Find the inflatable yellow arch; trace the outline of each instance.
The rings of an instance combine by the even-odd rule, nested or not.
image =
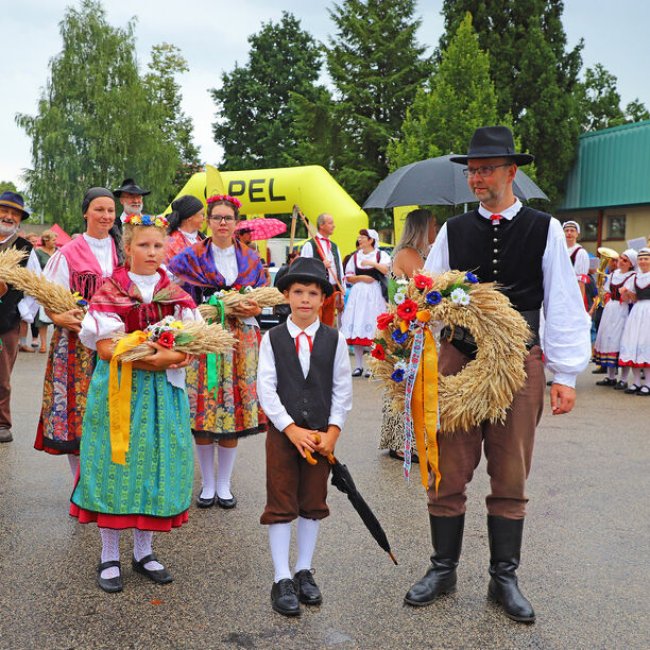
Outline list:
[[[197,173],[192,176],[176,197],[187,194],[193,195],[205,203],[206,197],[218,193],[225,193],[237,197],[242,203],[241,213],[247,215],[266,215],[291,213],[296,203],[315,228],[317,216],[322,213],[331,213],[335,220],[336,228],[332,237],[344,254],[353,250],[359,230],[368,227],[368,216],[322,166],[308,166],[285,168],[223,172],[210,165],[206,165],[206,172]]]

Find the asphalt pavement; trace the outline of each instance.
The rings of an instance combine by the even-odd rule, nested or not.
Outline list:
[[[332,488],[329,500],[332,516],[323,523],[313,566],[325,600],[320,607],[305,609],[299,619],[288,619],[271,611],[270,592],[273,575],[265,528],[258,523],[265,499],[263,435],[242,440],[232,486],[240,503],[233,511],[191,509],[189,524],[168,534],[155,535],[154,550],[175,576],[171,585],[158,586],[130,570],[131,533],[123,533],[124,592],[106,595],[94,583],[101,542],[95,525],[82,526],[67,515],[72,479],[66,459],[34,451],[33,443],[40,406],[45,355],[20,353],[13,377],[14,442],[0,445],[0,646],[2,650],[96,648],[355,648],[380,649],[423,648],[650,649],[650,399],[626,395],[593,385],[597,377],[586,371],[579,379],[578,405],[572,414],[552,417],[548,408],[538,431],[533,469],[528,485],[529,504],[519,582],[537,612],[537,623],[528,626],[511,621],[486,599],[488,554],[484,498],[489,488],[483,462],[470,486],[465,536],[457,592],[419,610],[403,605],[404,592],[425,572],[431,552],[425,494],[417,479],[406,485],[400,464],[377,449],[381,410],[381,386],[365,378],[354,379],[354,408],[336,451],[340,459],[348,465],[358,486],[384,526],[400,565],[395,567],[368,534],[345,497]],[[197,465],[195,477],[195,496],[200,482]]]

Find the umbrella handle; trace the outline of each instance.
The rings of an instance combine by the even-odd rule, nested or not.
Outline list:
[[[306,449],[305,452],[307,462],[311,465],[317,465],[317,460],[313,456],[310,450]],[[321,435],[317,433],[313,435],[312,434],[312,438],[316,444],[320,444],[321,440]],[[329,454],[327,457],[329,464],[332,465],[336,463],[336,459],[333,454]]]

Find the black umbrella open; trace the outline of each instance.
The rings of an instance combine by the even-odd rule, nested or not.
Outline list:
[[[478,201],[469,189],[466,178],[463,173],[464,165],[451,162],[452,154],[413,163],[400,168],[381,181],[364,204],[362,208],[389,208],[406,205],[456,205]],[[518,168],[513,185],[514,194],[523,201],[538,198],[549,200],[544,192],[522,171]]]
[[[330,454],[327,459],[331,466],[332,473],[331,480],[332,485],[340,491],[348,496],[348,499],[359,515],[373,537],[381,548],[388,554],[395,565],[399,564],[391,550],[386,534],[377,518],[359,492],[346,465],[339,462],[334,456]],[[310,452],[307,452],[307,460],[311,465],[317,462],[313,457]],[[315,441],[319,444],[320,440],[315,437]]]

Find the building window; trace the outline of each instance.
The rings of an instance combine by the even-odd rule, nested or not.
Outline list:
[[[581,228],[580,241],[586,242],[597,241],[598,237],[598,217],[585,217],[577,219],[577,220]]]
[[[607,240],[625,240],[626,222],[626,216],[624,215],[607,216],[607,231],[606,229]]]

